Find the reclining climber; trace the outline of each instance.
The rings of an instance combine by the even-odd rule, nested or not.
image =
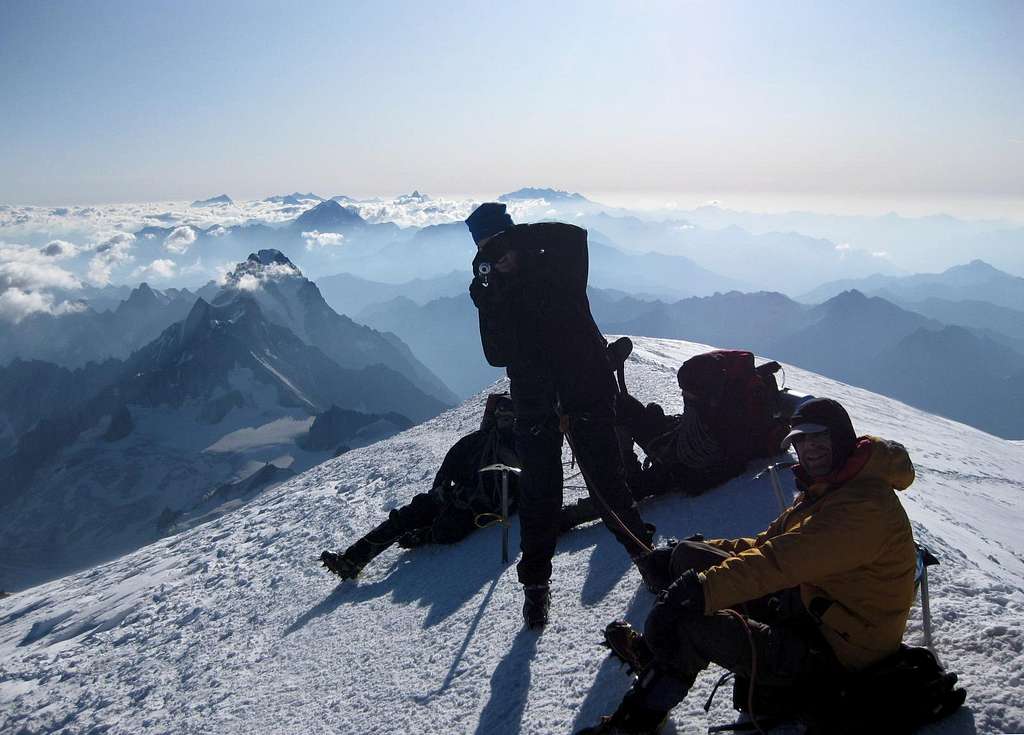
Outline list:
[[[500,518],[502,510],[502,480],[498,472],[479,472],[491,464],[518,466],[512,434],[513,418],[512,403],[508,395],[489,395],[480,429],[463,437],[448,451],[429,492],[417,494],[409,504],[391,511],[387,519],[340,554],[325,550],[320,557],[324,566],[344,580],[355,578],[371,560],[395,543],[404,548],[411,548],[431,543],[452,544],[462,540],[474,530]],[[514,510],[518,494],[515,473],[509,473],[509,501],[510,513]]]
[[[790,685],[805,687],[830,676],[865,669],[898,652],[915,593],[916,550],[908,517],[894,491],[906,489],[914,480],[914,468],[904,446],[871,436],[857,437],[846,411],[836,401],[818,398],[803,403],[794,414],[783,446],[794,445],[799,462],[794,468],[799,495],[794,503],[755,538],[688,540],[654,553],[670,566],[674,581],[658,598],[640,634],[619,621],[609,626],[605,634],[612,649],[640,672],[615,712],[585,734],[654,733],[688,692],[698,674],[712,662],[748,678],[756,666],[753,686]]]
[[[616,400],[617,425],[627,482],[632,495],[636,501],[670,492],[698,495],[744,473],[751,459],[771,456],[780,453],[779,445],[788,430],[788,417],[779,416],[777,401],[779,390],[774,374],[781,368],[776,361],[755,367],[753,353],[736,350],[715,350],[687,359],[678,370],[677,379],[684,401],[684,412],[679,415],[667,415],[659,404],[651,402],[646,405],[627,393],[621,391]],[[562,509],[561,528],[565,530],[600,517],[588,497]],[[642,465],[634,450],[634,441],[647,455]]]

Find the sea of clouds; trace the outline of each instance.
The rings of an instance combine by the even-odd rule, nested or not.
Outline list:
[[[235,263],[212,262],[196,249],[197,229],[215,228],[207,234],[217,237],[232,226],[259,223],[274,226],[289,222],[320,202],[311,198],[296,204],[265,200],[194,206],[186,202],[162,202],[53,207],[0,205],[0,319],[17,322],[35,311],[58,315],[86,308],[74,295],[85,288],[120,284],[133,285],[143,281],[164,287],[188,276],[222,279]],[[391,222],[403,228],[417,228],[464,220],[480,202],[469,198],[432,198],[416,193],[388,199],[339,199],[370,223]],[[307,250],[345,247],[344,234],[314,230],[301,233]],[[140,257],[140,239],[155,239],[157,235],[135,235],[147,227],[173,228],[162,240],[159,257]],[[515,219],[533,217],[550,210],[544,199],[509,202],[509,211]]]

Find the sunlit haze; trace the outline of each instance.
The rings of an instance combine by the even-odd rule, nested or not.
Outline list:
[[[1024,218],[1024,6],[1015,2],[785,3],[736,2],[443,4],[273,3],[6,2],[0,8],[0,170],[0,203],[45,205],[193,199],[226,192],[236,199],[260,198],[282,190],[389,197],[415,188],[435,195],[471,191],[485,197],[530,184],[693,207],[706,200],[758,210],[801,209],[866,213],[944,211],[964,216]]]

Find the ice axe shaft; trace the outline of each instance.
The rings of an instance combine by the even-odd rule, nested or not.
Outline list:
[[[781,462],[770,465],[763,471],[755,476],[755,479],[759,479],[767,473],[769,476],[771,483],[781,514],[787,506],[778,472],[779,468],[786,468],[792,466],[794,462]]]
[[[932,622],[931,617],[927,566],[922,571],[921,584],[922,624],[925,647],[935,655],[932,634]]]
[[[480,472],[500,471],[502,473],[501,506],[502,544],[502,563],[507,565],[509,561],[509,499],[508,495],[509,487],[509,472],[519,474],[522,469],[502,464],[493,464],[482,468]]]

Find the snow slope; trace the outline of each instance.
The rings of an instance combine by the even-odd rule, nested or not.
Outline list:
[[[336,584],[314,561],[322,548],[346,545],[374,525],[389,509],[427,487],[448,445],[476,426],[483,399],[479,397],[397,436],[314,467],[227,516],[94,569],[0,599],[0,732],[231,733],[565,733],[591,722],[616,705],[629,680],[597,644],[604,624],[619,616],[641,623],[653,600],[608,532],[596,524],[562,538],[555,561],[552,622],[542,634],[522,630],[514,567],[500,567],[500,529],[485,529],[458,546],[387,552],[355,583]],[[918,466],[918,482],[902,495],[918,535],[944,562],[931,575],[935,637],[940,656],[958,672],[969,692],[968,706],[929,733],[1007,733],[1024,731],[1024,543],[1024,444],[1005,441],[877,395],[789,367],[788,381],[795,389],[842,400],[860,431],[904,441]],[[664,498],[644,508],[664,535],[738,535],[759,530],[778,513],[772,490],[752,466],[746,475],[700,498]],[[639,339],[627,371],[633,394],[679,409],[674,372],[681,361],[704,347],[670,340]],[[675,711],[667,733],[704,733],[709,725],[734,719],[723,692],[708,716],[701,707],[719,672],[713,669],[700,677],[692,694]],[[920,641],[920,612],[915,609],[907,639]]]

